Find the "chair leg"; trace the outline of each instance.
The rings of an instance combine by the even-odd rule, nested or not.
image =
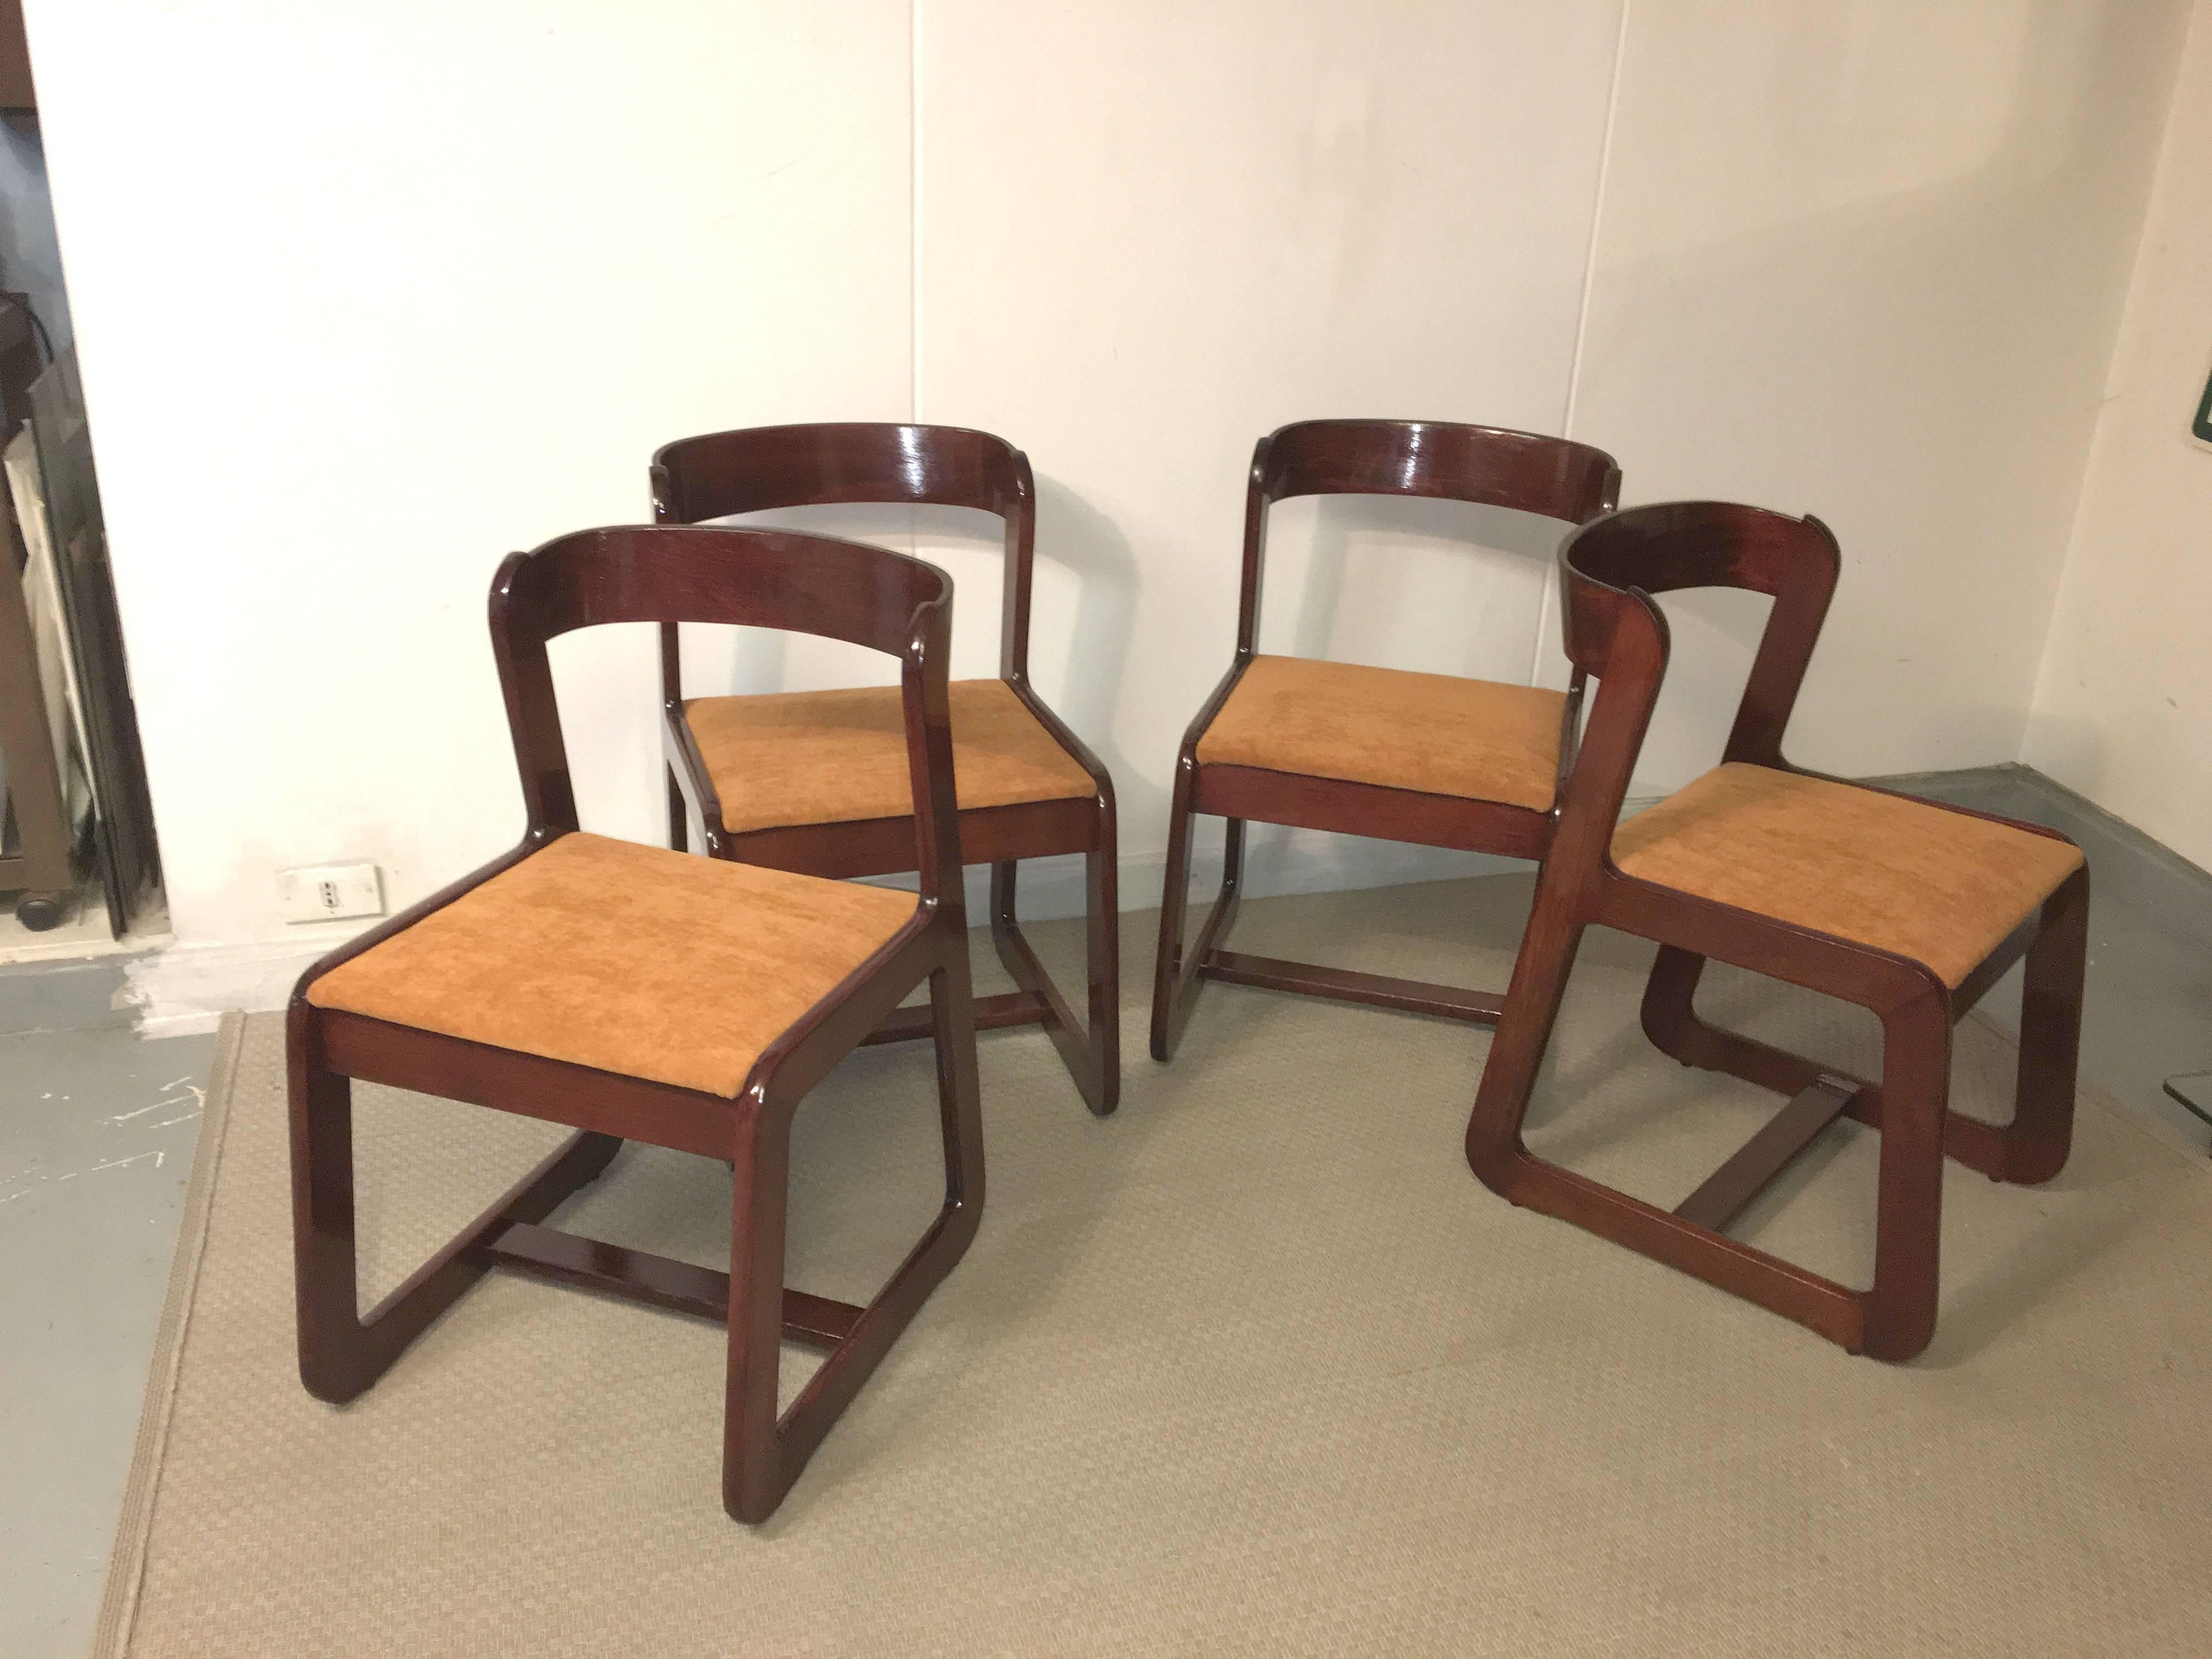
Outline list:
[[[790,1111],[763,1106],[741,1131],[736,1148],[723,1482],[725,1509],[735,1520],[757,1524],[772,1514],[835,1422],[915,1314],[969,1247],[979,1226],[986,1185],[970,973],[963,949],[931,976],[931,1004],[945,1167],[945,1200],[938,1218],[781,1417],[775,1413],[780,1346],[784,1328],[784,1267]]]
[[[297,1339],[301,1378],[310,1394],[336,1403],[355,1398],[370,1386],[382,1368],[373,1364],[362,1337],[358,1304],[349,1079],[321,1069],[295,1038],[289,1054]]]
[[[1865,1316],[1862,1295],[1691,1220],[1540,1159],[1528,1151],[1521,1138],[1526,1112],[1583,932],[1581,925],[1551,914],[1540,882],[1537,908],[1524,939],[1467,1131],[1468,1161],[1485,1185],[1516,1205],[1566,1221],[1788,1316],[1856,1352],[1862,1343]]]
[[[1086,931],[1090,1045],[1095,1065],[1095,1091],[1085,1091],[1096,1112],[1104,1115],[1118,1106],[1121,1077],[1121,1018],[1118,900],[1118,854],[1110,820],[1102,838],[1103,845],[1086,854],[1087,921]]]
[[[1188,1017],[1200,978],[1199,965],[1228,931],[1235,917],[1241,892],[1245,824],[1242,819],[1226,819],[1222,887],[1194,947],[1186,953],[1183,945],[1194,820],[1188,770],[1179,767],[1173,794],[1152,1013],[1151,1052],[1156,1061],[1170,1060]]]
[[[2077,1078],[2079,1040],[2086,966],[2088,901],[2087,866],[2064,883],[2045,903],[2039,931],[2025,959],[2018,1074],[2014,1120],[2001,1134],[2004,1148],[2002,1179],[2033,1184],[2051,1179],[2063,1169],[2070,1150]]]
[[[1166,1061],[1171,1055],[1174,1022],[1170,1019],[1177,984],[1188,900],[1188,864],[1193,826],[1188,768],[1179,765],[1172,793],[1156,957],[1149,1047],[1155,1061]]]
[[[1883,1015],[1884,1053],[1879,1112],[1881,1135],[1875,1272],[1872,1288],[1860,1298],[1865,1316],[1862,1352],[1892,1362],[1910,1359],[1925,1349],[1933,1334],[1937,1314],[1944,1142],[1950,1070],[1952,1024],[1948,998],[1932,991]]]
[[[322,1066],[311,1008],[295,1005],[290,1014],[288,1049],[298,1348],[301,1381],[311,1394],[336,1404],[354,1399],[371,1387],[416,1337],[493,1265],[487,1247],[514,1224],[540,1222],[606,1169],[623,1144],[618,1137],[585,1132],[572,1136],[366,1315],[359,1312],[349,1079]]]
[[[1120,1017],[1116,852],[1110,814],[1102,826],[1101,844],[1086,854],[1086,1019],[1082,1027],[1020,931],[1016,915],[1018,865],[1010,861],[992,866],[990,912],[994,945],[1010,977],[1044,1008],[1042,1022],[1091,1112],[1107,1116],[1118,1106],[1120,1079]]]
[[[1996,1179],[2031,1184],[2050,1179],[2062,1169],[2070,1149],[2087,942],[2087,877],[2085,868],[2047,899],[2026,964],[2015,1109],[2012,1122],[2002,1127],[1946,1113],[1946,1154]],[[1643,1027],[1656,1048],[1684,1064],[1722,1072],[1785,1095],[1796,1095],[1826,1078],[1860,1082],[1835,1067],[1708,1024],[1695,1013],[1692,1001],[1705,959],[1674,946],[1660,948],[1641,1006]],[[1882,1091],[1863,1089],[1848,1115],[1880,1129]]]
[[[1484,1066],[1466,1133],[1466,1153],[1472,1169],[1486,1186],[1514,1201],[1521,1172],[1531,1162],[1522,1141],[1522,1129],[1537,1076],[1552,1034],[1583,930],[1580,923],[1546,905],[1540,886],[1538,899],[1518,954],[1497,1030]]]
[[[679,852],[688,851],[688,807],[672,767],[667,769],[666,782],[669,818],[669,844],[672,849]]]
[[[1707,959],[1680,947],[1662,945],[1658,951],[1641,1006],[1641,1024],[1653,1046],[1685,1066],[1720,1071],[1784,1095],[1796,1095],[1826,1077],[1844,1076],[1834,1068],[1710,1024],[1694,1012],[1693,998]]]
[[[789,1112],[756,1102],[737,1137],[732,1162],[732,1237],[729,1291],[723,1490],[725,1510],[734,1519],[756,1523],[771,1514],[798,1473],[796,1459],[787,1470],[778,1431],[777,1394],[781,1343],[788,1170]]]

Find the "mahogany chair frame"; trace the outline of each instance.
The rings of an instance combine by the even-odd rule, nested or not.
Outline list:
[[[1196,750],[1257,653],[1267,514],[1276,502],[1304,495],[1364,495],[1431,497],[1520,510],[1578,525],[1614,507],[1621,471],[1605,452],[1571,441],[1501,428],[1429,422],[1329,418],[1288,424],[1258,441],[1249,475],[1236,646],[1231,666],[1187,728],[1176,762],[1151,1030],[1153,1059],[1169,1060],[1185,1026],[1200,980],[1215,980],[1492,1024],[1502,1012],[1502,999],[1492,994],[1230,951],[1221,947],[1238,908],[1248,820],[1540,860],[1549,849],[1559,813],[1525,806],[1200,760]],[[1227,820],[1221,889],[1193,947],[1184,950],[1193,817],[1203,812]],[[1579,677],[1570,688],[1560,729],[1558,776],[1563,787],[1573,762],[1583,690]]]
[[[1036,491],[1027,456],[1004,440],[980,430],[859,422],[744,428],[678,440],[657,451],[650,469],[655,522],[684,525],[750,512],[838,503],[940,505],[980,509],[1002,520],[1006,556],[999,678],[1094,782],[1091,797],[967,809],[959,813],[959,839],[966,863],[990,866],[989,913],[994,945],[1017,990],[976,1000],[978,1029],[1042,1024],[1052,1038],[1090,1110],[1104,1116],[1118,1104],[1121,1066],[1116,816],[1113,783],[1103,763],[1037,696],[1029,670]],[[839,878],[910,872],[915,836],[909,818],[897,817],[734,831],[725,828],[718,793],[684,715],[678,632],[672,623],[661,628],[660,649],[671,846],[686,847],[688,813],[696,813],[711,856]],[[1080,1022],[1021,932],[1015,912],[1019,860],[1079,852],[1086,860],[1086,1020]],[[898,1041],[930,1035],[923,1010],[896,1012],[869,1041]]]
[[[750,1523],[766,1519],[890,1345],[975,1237],[985,1193],[968,947],[954,816],[945,667],[951,596],[950,579],[933,567],[883,550],[819,538],[741,530],[635,527],[580,532],[504,561],[490,591],[490,627],[527,812],[525,836],[507,854],[325,957],[302,977],[290,1003],[288,1030],[299,1353],[302,1382],[319,1399],[343,1403],[368,1389],[423,1329],[490,1267],[501,1266],[725,1322],[729,1332],[722,1493],[729,1514]],[[921,891],[913,918],[762,1054],[733,1099],[314,1006],[307,996],[314,981],[579,828],[546,646],[550,638],[582,627],[673,618],[785,629],[843,640],[899,657]],[[790,1125],[798,1102],[921,982],[928,982],[947,1184],[941,1212],[878,1295],[865,1309],[783,1286]],[[349,1088],[357,1079],[574,1126],[579,1130],[374,1308],[359,1310]],[[561,1203],[605,1170],[626,1138],[725,1159],[734,1168],[731,1272],[722,1273],[575,1236],[542,1224]],[[829,1357],[780,1419],[776,1407],[780,1340],[823,1349]]]
[[[1903,1361],[1924,1350],[1936,1327],[1943,1157],[2009,1182],[2038,1183],[2057,1174],[2069,1152],[2087,937],[2088,872],[2081,866],[1955,988],[1911,958],[1629,877],[1612,863],[1611,840],[1668,660],[1668,628],[1651,595],[1694,586],[1731,586],[1770,595],[1773,602],[1723,759],[1815,777],[1784,759],[1780,744],[1838,577],[1838,547],[1824,524],[1725,503],[1683,502],[1631,509],[1583,527],[1559,552],[1566,648],[1577,671],[1600,684],[1467,1131],[1467,1157],[1480,1180],[1516,1204],[1567,1220],[1802,1322],[1851,1352]],[[1680,1063],[1727,1073],[1789,1097],[1777,1115],[1671,1212],[1533,1156],[1521,1137],[1528,1101],[1584,928],[1603,925],[1659,943],[1640,1018],[1650,1041]],[[1881,1132],[1872,1287],[1849,1288],[1727,1236],[1722,1230],[1831,1122],[1846,1115]],[[1705,1023],[1693,1009],[1693,991],[1709,957],[1869,1008],[1883,1024],[1881,1075],[1871,1080]],[[2002,1128],[1960,1116],[1948,1108],[1952,1028],[2012,963],[2026,957],[2026,985],[2014,1117]],[[2037,824],[1943,807],[2061,842],[2068,838]]]

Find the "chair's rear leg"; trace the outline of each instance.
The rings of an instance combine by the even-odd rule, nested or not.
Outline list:
[[[2085,977],[2088,902],[2087,866],[2063,884],[2045,902],[2040,927],[2025,960],[2015,1109],[2012,1122],[2002,1132],[2003,1180],[2032,1183],[2052,1179],[2064,1165],[2070,1148],[2077,1080],[2080,1026]]]
[[[1847,1078],[1849,1074],[1813,1059],[1783,1050],[1705,1022],[1695,1012],[1692,1000],[1707,959],[1677,946],[1660,946],[1641,1005],[1641,1024],[1653,1046],[1683,1065],[1722,1072],[1789,1097],[1796,1097],[1826,1077]],[[1878,1096],[1870,1091],[1863,1103],[1854,1104],[1852,1115],[1865,1117],[1875,1111]]]
[[[1120,1043],[1121,1023],[1117,848],[1110,816],[1102,828],[1101,844],[1086,854],[1087,921],[1086,932],[1087,1011],[1091,1079],[1083,1092],[1093,1112],[1103,1116],[1118,1106],[1121,1079]]]
[[[726,1511],[740,1522],[760,1522],[772,1512],[795,1477],[804,1455],[787,1462],[777,1431],[777,1395],[782,1322],[788,1170],[789,1111],[754,1096],[743,1103],[750,1109],[739,1127],[733,1154],[732,1261],[729,1291],[723,1491]]]
[[[667,768],[667,786],[669,820],[669,845],[673,851],[688,852],[688,807],[673,768]]]
[[[1686,1066],[1712,1066],[1710,1047],[1702,1041],[1711,1031],[1694,1012],[1694,994],[1707,959],[1674,945],[1659,946],[1641,1003],[1640,1021],[1650,1042],[1662,1053]]]
[[[1862,1351],[1875,1358],[1908,1360],[1925,1349],[1935,1328],[1938,1300],[1944,1129],[1949,1085],[1952,1024],[1948,997],[1932,984],[1927,993],[1883,1015],[1884,1038],[1875,1253],[1873,1288],[1861,1299],[1866,1316]]]
[[[1017,865],[1010,862],[993,866],[990,911],[994,945],[1005,968],[1018,986],[1044,1007],[1042,1021],[1086,1104],[1096,1115],[1108,1115],[1119,1103],[1118,917],[1115,911],[1116,885],[1109,827],[1107,848],[1086,853],[1086,1019],[1079,1029],[1072,1009],[1021,933],[1016,918]]]
[[[931,977],[931,1000],[946,1183],[944,1219],[953,1239],[946,1267],[963,1252],[979,1224],[985,1189],[985,1167],[976,1047],[969,967],[963,952]]]

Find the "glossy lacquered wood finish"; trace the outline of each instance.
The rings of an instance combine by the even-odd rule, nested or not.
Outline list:
[[[1201,978],[1252,985],[1486,1024],[1496,1021],[1500,999],[1457,988],[1240,955],[1220,949],[1236,914],[1241,889],[1246,822],[1255,821],[1535,860],[1550,846],[1557,811],[1232,764],[1201,764],[1197,749],[1256,653],[1267,521],[1273,504],[1292,497],[1336,493],[1426,496],[1527,511],[1577,525],[1614,506],[1620,472],[1608,454],[1587,446],[1528,433],[1449,423],[1373,420],[1324,420],[1292,423],[1259,441],[1249,475],[1237,629],[1232,664],[1187,728],[1176,760],[1151,1028],[1152,1054],[1163,1062],[1172,1055]],[[1193,948],[1183,949],[1193,818],[1204,813],[1227,820],[1222,888]],[[1576,685],[1561,732],[1560,777],[1571,763],[1581,690]]]
[[[1483,1182],[1516,1203],[1567,1219],[1801,1322],[1853,1352],[1901,1361],[1929,1342],[1936,1316],[1942,1158],[1947,1154],[1999,1180],[2042,1182],[2063,1167],[2070,1140],[2087,910],[2087,872],[2080,868],[1955,991],[1929,968],[1904,957],[1626,876],[1611,861],[1612,836],[1668,660],[1668,626],[1651,594],[1692,586],[1733,586],[1769,594],[1774,602],[1723,758],[1791,772],[1780,744],[1838,577],[1838,546],[1821,523],[1728,504],[1688,502],[1630,509],[1583,527],[1559,553],[1567,653],[1598,689],[1467,1132],[1468,1161]],[[1526,1109],[1584,928],[1611,927],[1661,945],[1643,1003],[1642,1026],[1656,1046],[1684,1064],[1724,1071],[1789,1098],[1775,1119],[1671,1212],[1534,1157],[1521,1137]],[[1838,1115],[1881,1129],[1874,1283],[1864,1291],[1843,1285],[1730,1237],[1719,1230]],[[1869,1080],[1707,1024],[1694,1011],[1693,992],[1710,957],[1865,1006],[1881,1019],[1882,1076]],[[1948,1107],[1953,1024],[2023,952],[2028,975],[2014,1118],[2001,1128],[1960,1117]],[[2021,831],[2064,840],[2040,825],[2014,823]]]
[[[827,423],[738,429],[674,441],[657,452],[650,471],[656,522],[681,525],[768,509],[854,502],[956,506],[994,514],[1006,527],[1000,675],[1034,718],[1094,781],[1091,798],[972,809],[959,814],[959,836],[965,862],[991,866],[990,919],[995,948],[1026,1000],[1000,1007],[1000,1024],[1042,1023],[1054,1040],[1088,1107],[1101,1115],[1114,1110],[1120,1092],[1119,966],[1116,821],[1113,785],[1105,767],[1036,694],[1028,669],[1036,493],[1027,457],[1000,437],[967,428],[883,423]],[[707,852],[714,856],[838,878],[911,871],[910,821],[890,818],[732,832],[725,827],[715,787],[684,716],[678,629],[661,629],[661,661],[672,846],[685,847],[690,815],[700,818]],[[1079,1020],[1021,934],[1016,915],[1018,863],[1026,859],[1081,853],[1085,858],[1087,936],[1085,1018]],[[904,1016],[884,1029],[879,1041],[921,1035]]]
[[[492,587],[491,628],[526,801],[527,829],[516,848],[324,958],[302,978],[290,1004],[288,1029],[300,1363],[303,1382],[319,1398],[342,1402],[366,1391],[433,1319],[495,1265],[726,1322],[729,1337],[722,1495],[732,1516],[757,1522],[773,1511],[845,1403],[975,1236],[985,1190],[969,969],[953,797],[945,666],[951,586],[933,567],[879,549],[818,538],[750,531],[655,526],[580,532],[505,561]],[[738,623],[820,634],[890,653],[901,660],[906,742],[917,811],[907,823],[920,890],[914,917],[763,1053],[735,1098],[711,1095],[318,1007],[308,998],[314,981],[579,827],[546,648],[552,636],[601,623]],[[927,1034],[934,1036],[947,1185],[939,1214],[889,1283],[865,1310],[785,1289],[783,1281],[790,1119],[804,1094],[926,981]],[[365,1315],[358,1308],[349,1097],[356,1079],[572,1125],[581,1132],[501,1197],[404,1285]],[[562,1201],[605,1170],[626,1138],[726,1159],[734,1169],[732,1264],[727,1275],[544,1227]],[[824,1347],[830,1356],[779,1421],[776,1407],[780,1341]]]

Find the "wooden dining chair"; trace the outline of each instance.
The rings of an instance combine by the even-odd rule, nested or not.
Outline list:
[[[976,1001],[979,1029],[1041,1023],[1052,1037],[1090,1110],[1103,1116],[1115,1109],[1121,1089],[1115,802],[1108,770],[1037,696],[1028,672],[1036,491],[1026,456],[997,436],[962,428],[845,422],[738,429],[676,441],[657,452],[650,470],[656,522],[680,525],[763,510],[834,503],[933,504],[981,509],[1003,521],[1006,552],[999,677],[951,684],[960,845],[966,863],[990,866],[990,924],[996,950],[1018,989]],[[915,840],[904,787],[897,697],[889,687],[735,696],[684,697],[678,629],[660,630],[672,846],[685,847],[687,813],[701,819],[706,851],[716,858],[838,878],[912,871]],[[1019,860],[1077,853],[1086,860],[1086,1020],[1079,1022],[1017,925],[1015,884]],[[892,1015],[870,1042],[928,1036],[928,1019],[914,1009]]]
[[[1560,554],[1567,654],[1600,684],[1467,1132],[1467,1157],[1482,1182],[1516,1203],[1568,1220],[1804,1323],[1850,1351],[1902,1361],[1926,1347],[1936,1322],[1942,1159],[1946,1154],[2000,1181],[2037,1183],[2058,1173],[2069,1151],[2087,933],[2088,872],[2078,848],[2056,831],[1813,774],[1785,761],[1781,741],[1838,576],[1838,545],[1823,524],[1731,504],[1687,502],[1635,508],[1596,521],[1571,537]],[[1535,1158],[1522,1141],[1522,1119],[1583,929],[1606,926],[1659,943],[1641,1021],[1656,1047],[1684,1064],[1723,1071],[1789,1097],[1770,1123],[1670,1212]],[[1771,611],[1719,768],[1615,827],[1668,658],[1668,629],[1651,594],[1711,586],[1768,594]],[[1872,1287],[1838,1285],[1728,1236],[1726,1225],[1827,1125],[1844,1115],[1881,1133]],[[1709,957],[1869,1008],[1883,1026],[1882,1074],[1874,1081],[1705,1023],[1692,993]],[[2023,954],[2026,979],[2014,1116],[1999,1128],[1948,1109],[1952,1026]]]
[[[740,1521],[765,1519],[869,1372],[975,1237],[985,1191],[968,951],[953,812],[946,662],[951,588],[941,570],[887,550],[820,538],[736,530],[639,527],[580,532],[507,558],[493,584],[489,622],[526,805],[527,830],[516,848],[322,959],[301,979],[288,1026],[300,1367],[309,1392],[340,1402],[367,1390],[422,1330],[490,1267],[508,1267],[727,1322],[724,1506]],[[921,890],[916,895],[708,860],[580,832],[549,665],[547,641],[581,627],[678,619],[791,629],[842,640],[895,656]],[[928,982],[947,1181],[942,1211],[890,1281],[866,1309],[784,1288],[789,1130],[799,1099],[922,981]],[[349,1080],[369,1081],[574,1126],[580,1130],[366,1315],[358,1310]],[[548,1216],[607,1168],[625,1138],[728,1160],[735,1170],[729,1274],[547,1228]],[[780,1341],[823,1349],[829,1356],[780,1419],[776,1409]]]
[[[1257,653],[1261,589],[1267,515],[1276,501],[1308,495],[1431,496],[1531,513],[1577,524],[1613,507],[1620,470],[1605,452],[1561,439],[1471,425],[1375,420],[1316,420],[1282,427],[1256,445],[1248,484],[1239,611],[1233,663],[1187,729],[1176,763],[1151,1030],[1153,1058],[1170,1059],[1202,978],[1493,1024],[1503,1005],[1495,994],[1234,952],[1222,948],[1240,898],[1246,822],[1262,822],[1532,860],[1543,858],[1553,835],[1559,785],[1571,760],[1583,690],[1578,681],[1567,691]],[[1227,819],[1222,886],[1194,948],[1183,950],[1193,817],[1202,812]]]

